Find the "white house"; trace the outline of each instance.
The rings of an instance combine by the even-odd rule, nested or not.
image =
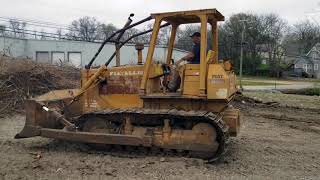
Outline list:
[[[294,71],[299,73],[302,72],[308,74],[309,77],[319,78],[320,80],[320,43],[317,43],[305,56],[298,59],[294,62]]]

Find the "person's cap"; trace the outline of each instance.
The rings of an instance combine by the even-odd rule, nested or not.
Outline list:
[[[195,32],[189,37],[194,37],[194,36],[198,37],[202,37],[201,36],[200,32]]]

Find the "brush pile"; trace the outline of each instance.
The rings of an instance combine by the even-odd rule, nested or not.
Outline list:
[[[80,74],[80,70],[74,67],[70,66],[60,66],[49,64],[40,64],[28,59],[19,59],[4,57],[0,57],[0,115],[16,111],[19,112],[23,111],[23,104],[24,100],[28,99],[47,92],[52,90],[61,89],[71,89],[79,87]]]

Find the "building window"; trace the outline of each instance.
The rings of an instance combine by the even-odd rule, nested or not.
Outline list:
[[[312,64],[308,64],[308,69],[312,69]]]
[[[314,64],[314,70],[317,71],[318,69],[318,64]]]
[[[52,52],[52,57],[51,57],[53,65],[54,64],[60,64],[64,63],[65,59],[65,55],[64,52]]]
[[[313,60],[316,60],[317,56],[316,52],[313,52],[312,56]]]
[[[81,67],[82,63],[82,57],[81,52],[68,52],[68,59],[69,63],[70,63],[77,67]]]
[[[37,51],[36,54],[36,62],[45,63],[50,63],[50,59],[49,52],[47,51]]]
[[[303,68],[306,69],[307,69],[307,64],[303,64]]]

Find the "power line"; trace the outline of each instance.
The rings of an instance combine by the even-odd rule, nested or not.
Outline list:
[[[64,34],[51,33],[43,31],[39,31],[24,29],[20,29],[6,28],[2,31],[12,32],[18,34],[31,35],[35,37],[37,36],[40,37],[44,37],[48,38],[64,40],[77,41],[87,42],[100,43],[104,41],[103,39],[96,39],[93,41],[83,40],[83,37],[77,36],[69,36],[65,34],[63,35]],[[149,44],[147,43],[146,43],[144,44]]]
[[[4,31],[11,32],[19,34],[24,34],[36,36],[42,37],[46,37],[51,38],[58,39],[59,37],[53,36],[49,36],[45,34],[47,33],[36,34],[38,33],[31,33],[27,32],[17,31],[12,30],[4,29]],[[63,37],[61,37],[59,38],[63,39]]]
[[[43,31],[39,31],[26,29],[16,29],[8,27],[4,28],[7,29],[11,30],[10,31],[15,33],[22,34],[26,32],[31,32],[28,34],[33,33],[32,35],[37,36],[41,36],[42,34],[51,35],[51,37],[59,39],[62,39],[64,37],[68,37],[65,39],[71,39],[67,36],[69,35],[64,34],[52,33]],[[79,36],[72,36],[72,38],[81,39],[83,38]],[[95,41],[103,41],[103,39],[95,39]]]
[[[36,36],[48,38],[64,40],[75,41],[89,42],[96,43],[100,43],[103,41],[99,40],[89,41],[81,39],[80,37],[72,36],[72,38],[65,36],[66,35],[60,36],[53,36],[56,34],[50,33],[41,32],[41,34],[33,33],[31,33],[32,31],[31,32],[17,31],[12,30],[4,29],[4,31],[11,32],[19,34],[23,34],[28,35]]]
[[[26,22],[27,24],[28,25],[40,27],[42,27],[54,29],[61,29],[71,31],[71,30],[73,31],[77,31],[75,30],[70,29],[72,28],[59,27],[55,26],[45,25],[37,23]],[[11,23],[10,22],[10,20],[1,19],[0,17],[0,21],[7,22]],[[24,23],[24,21],[18,21],[16,22],[23,23]]]
[[[30,32],[34,33],[31,35],[37,35],[37,33],[50,35],[57,36],[59,37],[52,37],[55,38],[61,38],[61,36],[68,36],[65,34],[49,33],[50,32],[40,31],[42,32],[34,30],[22,29],[16,29],[12,28],[9,26],[10,27],[6,27],[6,29],[11,29],[12,31],[12,32],[16,33]],[[82,32],[80,31],[71,29],[67,29],[68,31],[73,32]],[[81,37],[77,36],[72,36],[72,37],[77,39],[81,39]],[[97,40],[99,41],[103,41],[103,39],[96,39],[97,42]],[[0,20],[1,22],[1,18],[0,16]],[[10,21],[10,20],[8,21],[9,23]],[[60,28],[59,28],[57,29],[62,29]],[[6,21],[8,20],[4,20]],[[31,33],[27,33],[29,34]]]
[[[0,19],[7,19],[15,21],[29,22],[41,24],[45,25],[49,25],[57,27],[69,27],[69,25],[65,24],[60,24],[53,22],[43,21],[32,19],[25,19],[13,17],[8,17],[0,16]]]
[[[73,29],[70,27],[61,27],[48,25],[39,23],[35,23],[26,21],[18,21],[16,22],[23,23],[27,23],[27,25],[29,25],[37,27],[41,27],[54,29],[59,30],[63,30],[75,32],[82,32],[79,30]],[[0,16],[0,21],[6,22],[10,23],[11,21],[11,19],[2,19]]]
[[[66,35],[54,33],[51,33],[43,31],[30,30],[26,29],[15,29],[10,27],[6,27],[5,29],[9,29],[13,31],[13,32],[20,33],[28,32],[39,33],[47,34],[52,35],[62,36],[66,36]]]
[[[45,37],[59,38],[59,36],[67,36],[65,35],[52,33],[41,31],[41,32],[33,30],[21,29],[15,29],[8,27],[7,27],[3,30],[6,31],[11,32],[19,34],[25,34],[37,36],[41,36],[45,34],[45,35],[49,35],[51,36],[47,36]]]

